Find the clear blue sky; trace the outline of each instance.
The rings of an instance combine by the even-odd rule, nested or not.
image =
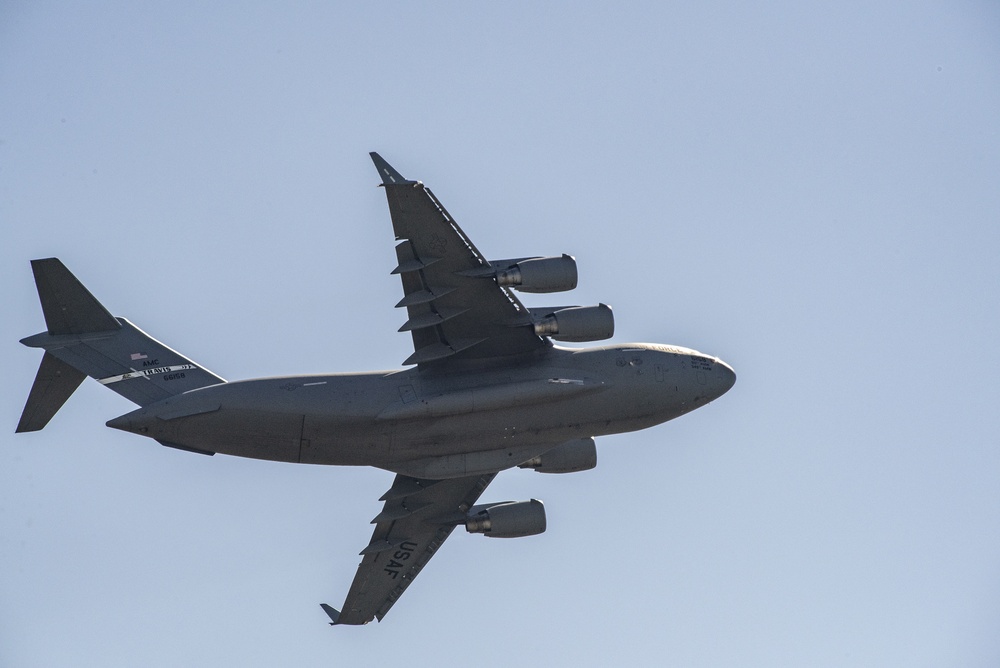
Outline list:
[[[0,444],[0,666],[428,665],[1000,666],[1000,298],[1000,6],[993,2],[555,3],[281,3],[206,9],[202,3],[14,3],[0,7],[0,361],[4,374]],[[378,150],[405,175],[427,183],[487,256],[574,253],[582,274],[574,303],[612,303],[619,327],[615,340],[673,343],[720,355],[739,372],[737,387],[710,407],[645,432],[599,440],[599,468],[567,477],[507,472],[487,491],[487,500],[542,498],[551,528],[541,536],[508,542],[456,533],[381,625],[330,629],[317,603],[342,603],[391,475],[378,470],[311,467],[186,454],[103,426],[132,405],[88,380],[42,433],[12,434],[40,357],[16,341],[43,329],[28,260],[58,255],[110,309],[228,379],[284,374],[393,368],[411,352],[401,321],[391,226],[368,150]]]

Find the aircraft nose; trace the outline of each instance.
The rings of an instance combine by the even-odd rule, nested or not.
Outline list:
[[[718,358],[715,358],[715,363],[713,375],[718,389],[718,396],[720,396],[733,387],[736,381],[736,373],[729,365]]]

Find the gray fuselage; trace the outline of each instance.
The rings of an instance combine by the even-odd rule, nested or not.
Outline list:
[[[580,438],[635,431],[673,419],[718,398],[736,382],[733,370],[719,359],[684,348],[651,344],[627,344],[583,349],[550,346],[529,355],[490,364],[451,365],[447,374],[420,369],[270,378],[230,382],[189,391],[139,409],[108,422],[109,426],[145,435],[171,446],[200,451],[269,460],[332,465],[369,465],[417,477],[450,478],[513,467],[564,442]]]

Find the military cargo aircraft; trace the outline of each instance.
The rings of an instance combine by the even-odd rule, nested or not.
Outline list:
[[[140,407],[107,422],[107,426],[147,436],[168,447],[196,453],[229,455],[295,463],[372,466],[395,473],[371,538],[341,610],[321,604],[333,624],[364,624],[384,616],[457,526],[491,537],[524,537],[545,531],[545,509],[539,500],[478,504],[478,499],[500,470],[518,467],[545,473],[570,473],[596,467],[595,437],[644,429],[683,415],[725,394],[736,382],[733,369],[716,357],[678,346],[639,343],[570,349],[552,343],[598,341],[613,336],[614,318],[608,305],[526,308],[513,292],[554,293],[577,287],[577,265],[570,255],[487,260],[426,186],[404,178],[375,152],[371,154],[387,197],[396,241],[395,254],[404,295],[397,305],[408,316],[399,331],[411,333],[413,352],[398,370],[271,378],[229,382],[146,334],[126,319],[113,316],[56,257],[31,262],[47,330],[21,341],[45,351],[16,432],[41,430],[88,375]]]

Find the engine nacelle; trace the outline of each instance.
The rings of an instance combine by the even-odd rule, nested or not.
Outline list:
[[[560,257],[539,257],[515,260],[490,261],[496,269],[496,278],[499,285],[530,293],[548,293],[568,291],[577,287],[578,275],[575,259],[571,255],[564,254]]]
[[[597,451],[594,439],[590,437],[566,442],[550,450],[519,465],[519,468],[529,468],[541,473],[569,473],[587,470],[595,468],[597,463]]]
[[[596,341],[611,338],[614,333],[614,319],[611,307],[603,303],[596,306],[562,308],[549,313],[534,323],[535,333],[541,336],[548,336],[559,341],[576,342]]]
[[[469,510],[466,520],[466,528],[469,533],[481,533],[490,537],[514,538],[540,534],[546,530],[546,519],[543,503],[535,498],[528,501],[516,502],[506,502],[476,506]]]

